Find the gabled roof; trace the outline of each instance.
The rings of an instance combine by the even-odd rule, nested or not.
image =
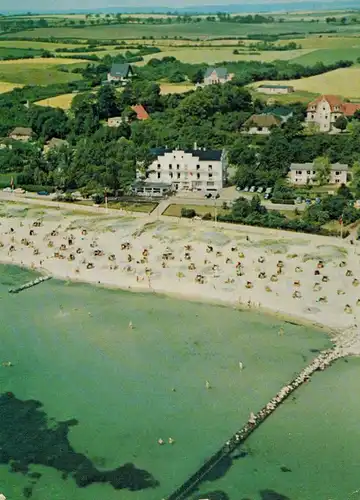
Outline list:
[[[132,106],[131,105],[132,110],[136,113],[138,121],[139,120],[146,120],[150,118],[149,114],[147,112],[144,107],[140,104]]]
[[[350,117],[354,115],[356,111],[360,110],[360,103],[344,103],[343,106],[343,111],[345,115]]]
[[[69,145],[68,141],[62,139],[56,138],[52,138],[47,144],[47,145],[50,149],[53,148],[58,148],[63,146],[67,146]]]
[[[29,137],[33,135],[33,131],[31,128],[25,127],[17,127],[9,134],[10,136],[14,135],[23,136],[27,136]]]
[[[181,151],[185,153],[190,154],[194,157],[198,157],[201,161],[220,161],[222,157],[222,150],[207,150],[197,149],[195,150],[193,149],[177,150],[162,148],[151,148],[151,153],[157,156],[163,156],[167,153],[172,153],[177,151],[177,152]]]
[[[125,78],[129,76],[129,73],[133,73],[132,67],[129,63],[125,63],[119,64],[120,63],[116,63],[112,65],[110,73],[113,77]]]
[[[292,163],[290,166],[290,170],[316,170],[316,168],[313,163]],[[336,164],[331,164],[331,170],[338,171],[348,171],[349,169],[348,165],[346,164],[334,163]]]
[[[254,114],[245,122],[245,126],[250,126],[252,125],[258,127],[264,127],[269,128],[272,126],[279,126],[281,123],[281,119],[278,117],[272,114],[257,114],[259,115]]]
[[[210,67],[212,68],[208,68],[205,73],[204,78],[207,78],[211,76],[213,72],[216,72],[218,78],[221,79],[226,79],[228,75],[228,72],[226,68],[224,67],[220,67],[214,68],[216,67]]]
[[[330,106],[331,112],[335,112],[335,107],[339,108],[336,111],[342,112],[344,115],[349,117],[354,115],[355,112],[360,109],[360,103],[353,103],[343,102],[338,96],[332,95],[322,95],[310,103],[307,108],[309,112],[313,106],[317,106],[320,102],[324,101],[328,102],[329,106]]]
[[[335,106],[339,107],[340,109],[343,104],[343,102],[338,96],[332,95],[322,95],[317,98],[308,105],[308,111],[311,107],[316,106],[321,102],[325,100],[330,106],[331,111],[334,111]]]

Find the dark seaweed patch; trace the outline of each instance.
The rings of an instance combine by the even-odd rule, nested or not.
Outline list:
[[[38,401],[33,400],[23,401],[17,399],[13,393],[8,392],[0,396],[0,464],[9,464],[11,472],[26,474],[33,479],[38,479],[41,474],[28,472],[31,464],[48,466],[61,471],[64,479],[70,476],[74,479],[78,487],[85,487],[93,483],[109,483],[115,489],[127,489],[134,491],[155,487],[159,484],[149,472],[137,468],[131,463],[127,463],[113,470],[103,471],[98,470],[87,456],[76,452],[72,447],[68,439],[69,427],[79,424],[76,419],[63,422],[52,421],[49,428],[46,414],[42,409],[42,404]],[[26,486],[23,491],[25,497],[29,498],[32,493],[32,486]]]
[[[196,496],[196,500],[201,500],[205,498],[209,500],[230,500],[230,498],[225,492],[221,491],[213,491],[215,492],[211,492],[205,493],[197,497]]]
[[[280,471],[285,472],[291,472],[293,471],[285,466],[283,466],[279,468],[282,470]]]

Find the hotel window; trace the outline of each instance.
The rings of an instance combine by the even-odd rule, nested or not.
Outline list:
[[[157,174],[157,178],[160,179],[161,175],[161,174],[159,171]]]
[[[208,165],[208,170],[211,171],[212,169],[212,165]]]
[[[173,177],[173,173],[171,172],[170,171],[169,175],[172,180]]]
[[[157,165],[158,170],[160,167],[161,169],[161,165],[159,162]]]
[[[182,174],[178,173],[177,174],[177,179],[180,179],[180,175]]]
[[[311,171],[307,171],[307,175],[310,175],[311,173]]]
[[[213,174],[211,173],[208,174],[209,179],[213,177]]]
[[[200,173],[197,173],[197,179],[200,179]]]
[[[181,169],[180,168],[179,164],[178,166],[177,164],[177,170]]]
[[[296,175],[302,175],[302,171],[300,170],[296,170]]]
[[[213,182],[207,182],[207,186],[213,186],[216,184]]]
[[[342,173],[339,171],[337,171],[334,173],[338,176]]]
[[[169,169],[172,169],[172,164],[169,164]]]
[[[196,167],[197,170],[201,169],[200,168],[200,164],[197,164]]]

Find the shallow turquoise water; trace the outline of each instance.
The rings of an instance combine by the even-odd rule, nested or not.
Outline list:
[[[324,333],[251,313],[144,294],[134,294],[51,280],[17,295],[8,295],[8,288],[31,278],[31,273],[17,268],[1,266],[0,271],[0,313],[1,335],[0,361],[12,360],[14,368],[0,368],[0,392],[11,391],[21,400],[35,399],[40,401],[46,414],[58,421],[76,418],[80,422],[70,430],[69,439],[74,449],[90,458],[100,468],[111,469],[128,462],[151,473],[160,483],[159,487],[135,492],[116,490],[106,484],[94,484],[85,488],[78,488],[73,479],[62,480],[60,471],[35,465],[30,469],[44,474],[34,487],[32,498],[36,500],[144,499],[157,500],[168,494],[185,479],[237,429],[245,422],[250,412],[258,410],[289,379],[315,355],[309,349],[321,349],[330,345]],[[223,490],[233,499],[261,499],[260,490],[273,490],[293,500],[344,500],[360,486],[358,470],[360,435],[358,420],[360,403],[352,391],[357,387],[359,361],[339,362],[298,392],[295,401],[290,401],[280,408],[248,442],[246,449],[249,454],[235,462],[232,468],[219,480],[203,484],[201,491]],[[0,490],[11,500],[23,498],[23,489],[30,481],[25,475],[9,473],[9,465],[0,466]],[[156,442],[160,438],[174,437],[176,445],[159,446]],[[205,390],[205,380],[211,381],[211,390]],[[277,334],[281,325],[285,329],[284,335]],[[243,362],[246,369],[239,371],[239,361]],[[293,472],[281,472],[284,465]],[[135,328],[129,329],[130,320]]]

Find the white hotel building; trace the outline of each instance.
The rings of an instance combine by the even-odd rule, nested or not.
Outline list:
[[[140,195],[161,195],[169,191],[194,190],[208,192],[215,192],[221,189],[224,185],[226,180],[227,164],[227,160],[225,151],[217,150],[195,149],[189,150],[170,150],[162,148],[160,149],[153,149],[152,152],[156,157],[152,163],[147,169],[146,175],[138,170],[137,177],[137,184],[133,189]]]

